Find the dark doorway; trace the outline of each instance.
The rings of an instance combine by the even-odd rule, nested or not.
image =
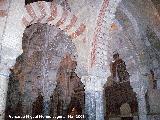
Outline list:
[[[109,118],[106,118],[106,120],[111,117],[116,117],[120,116],[120,106],[125,103],[128,103],[130,105],[131,109],[131,111],[132,115],[136,115],[138,112],[138,105],[136,97],[136,93],[134,93],[132,87],[131,87],[129,82],[130,81],[126,82],[110,86],[106,87],[105,89],[106,105],[106,116]],[[121,119],[123,120],[132,120],[133,118],[124,117],[124,118]]]

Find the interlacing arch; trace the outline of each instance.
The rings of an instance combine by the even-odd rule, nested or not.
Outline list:
[[[65,31],[66,34],[72,38],[70,39],[76,39],[82,35],[83,32],[84,34],[86,27],[86,25],[79,20],[77,16],[73,14],[68,10],[64,9],[64,7],[60,5],[59,5],[53,1],[51,2],[40,1],[36,2],[25,5],[26,11],[26,12],[23,18],[22,17],[22,22],[25,27],[26,27],[32,24],[37,23],[46,23],[50,25],[53,25],[64,31]]]

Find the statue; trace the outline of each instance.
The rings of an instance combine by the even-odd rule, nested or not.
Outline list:
[[[129,73],[127,72],[125,63],[120,57],[119,59],[119,55],[120,54],[116,53],[113,55],[113,61],[111,65],[111,68],[113,79],[114,80],[117,82],[121,82],[129,80]]]

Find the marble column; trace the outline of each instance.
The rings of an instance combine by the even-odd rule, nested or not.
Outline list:
[[[50,99],[44,99],[43,104],[43,115],[44,117],[49,116],[50,112],[50,108],[49,107],[50,103]]]
[[[131,84],[132,88],[133,86],[133,91],[136,92],[137,96],[138,108],[138,112],[139,120],[147,120],[147,108],[145,96],[147,91],[147,82],[146,78],[138,73],[137,73],[133,75],[132,75],[131,79],[135,78],[134,79],[137,81],[132,81]]]
[[[104,102],[103,95],[103,89],[104,91],[103,87],[106,81],[106,79],[105,78],[101,78],[96,76],[83,76],[81,80],[85,86],[85,119],[90,120],[104,120],[104,110],[103,105],[104,107],[103,102]]]
[[[9,66],[6,66],[1,64],[0,67],[0,120],[3,120],[5,116],[6,101],[7,95],[8,83],[10,71],[9,70]]]
[[[146,84],[138,83],[139,84],[139,88],[135,90],[136,94],[137,94],[138,108],[139,120],[147,120],[147,107],[146,100],[145,96],[147,91],[147,87],[144,85]]]
[[[147,109],[146,105],[145,94],[137,94],[138,106],[139,120],[147,120]]]

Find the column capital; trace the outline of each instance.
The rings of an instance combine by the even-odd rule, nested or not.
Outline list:
[[[0,68],[0,76],[7,77],[9,76],[10,72],[10,67],[11,69],[14,65],[16,61],[16,59],[3,59],[5,58],[1,59]]]
[[[130,80],[131,78],[131,82],[130,83],[132,87],[134,92],[136,92],[137,96],[141,96],[146,94],[148,86],[147,85],[147,81],[148,83],[146,76],[145,76],[137,71],[135,73],[131,75]]]
[[[139,96],[145,95],[147,91],[147,86],[140,80],[138,81],[130,82],[130,83],[132,87],[134,92]]]
[[[88,91],[103,91],[103,87],[107,80],[107,78],[100,77],[94,76],[82,76],[81,80],[82,82],[85,86],[85,90]]]
[[[3,77],[9,77],[10,72],[10,68],[12,67],[2,64],[0,64],[0,76]]]

